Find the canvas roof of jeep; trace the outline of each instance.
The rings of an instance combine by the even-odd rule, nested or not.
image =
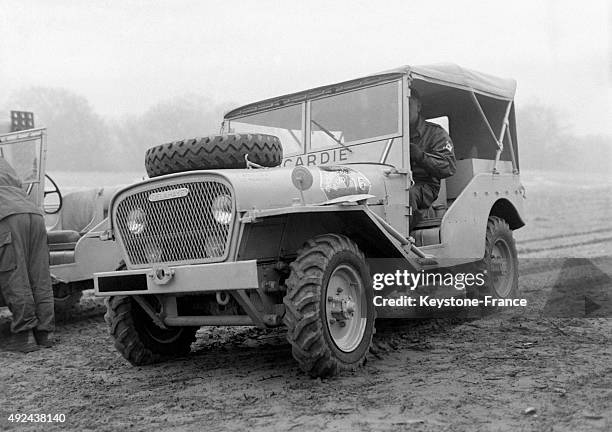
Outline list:
[[[302,101],[325,95],[348,90],[366,85],[370,85],[396,78],[406,74],[416,81],[423,81],[435,85],[469,91],[496,99],[511,101],[514,97],[516,89],[516,81],[512,79],[502,78],[461,67],[455,64],[445,63],[432,65],[412,66],[408,65],[351,80],[267,99],[239,107],[228,112],[224,117],[229,119],[264,109],[268,109]]]

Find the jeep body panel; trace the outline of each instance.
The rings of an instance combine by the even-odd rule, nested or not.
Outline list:
[[[61,262],[61,257],[53,256],[55,254],[60,255],[65,252],[67,262],[63,264],[55,264],[51,266],[51,271],[53,279],[57,281],[66,283],[93,279],[92,276],[95,272],[113,270],[117,269],[121,266],[122,258],[117,243],[113,241],[104,241],[100,238],[108,229],[109,223],[107,218],[105,218],[80,238],[72,251],[51,251],[52,259]]]
[[[308,218],[311,223],[305,223],[318,233],[320,227],[315,227],[315,221],[327,220],[326,226],[330,227],[331,215],[338,213],[361,214],[355,218],[370,224],[386,238],[392,238],[380,227],[380,223],[368,212],[373,212],[384,218],[387,193],[387,178],[385,173],[393,167],[377,164],[346,165],[338,171],[315,168],[310,168],[314,178],[312,187],[302,193],[292,184],[291,175],[294,169],[284,168],[249,170],[219,170],[193,171],[154,178],[139,184],[125,187],[114,196],[110,208],[111,220],[118,217],[115,203],[135,194],[164,187],[169,189],[194,182],[215,180],[225,182],[231,185],[235,210],[227,252],[219,261],[247,259],[252,253],[245,254],[244,249],[243,236],[244,232],[249,233],[251,241],[263,232],[271,236],[266,243],[273,244],[279,233],[273,234],[275,223],[269,221],[283,219],[283,229],[296,231],[292,225]],[[286,242],[278,246],[290,255],[294,253],[307,238],[296,236],[290,243],[294,246],[287,248]],[[356,203],[353,196],[368,202],[368,210]],[[117,239],[121,241],[118,227],[114,226],[111,231]],[[127,269],[149,267],[145,265],[132,266],[126,258]],[[118,241],[124,256],[127,252],[124,242]],[[361,190],[355,187],[356,181],[362,181]],[[172,265],[192,264],[187,262],[177,262]],[[171,207],[172,199],[168,198],[167,205]],[[395,247],[401,249],[400,245],[395,242]],[[266,257],[258,255],[259,260]],[[240,247],[243,252],[239,254]]]

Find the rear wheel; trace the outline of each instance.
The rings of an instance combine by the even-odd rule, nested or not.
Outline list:
[[[293,355],[303,370],[313,377],[332,376],[344,370],[354,370],[365,362],[374,331],[375,310],[372,297],[370,274],[363,254],[355,243],[345,236],[329,234],[316,237],[308,242],[298,253],[298,257],[291,265],[291,274],[287,281],[287,293],[284,299],[286,310],[284,321],[288,328],[288,340],[292,346]]]
[[[479,298],[490,296],[497,299],[510,299],[515,298],[518,294],[518,261],[516,248],[511,229],[505,220],[495,216],[491,216],[488,220],[486,235],[485,254],[480,266],[485,275],[485,284],[479,291]]]
[[[81,299],[83,290],[93,288],[93,281],[81,281],[83,282],[61,283],[53,284],[54,305],[55,319],[58,321],[65,321],[70,318]]]
[[[116,348],[124,358],[134,365],[143,365],[157,362],[166,358],[188,354],[192,343],[195,339],[197,327],[171,327],[164,329],[156,325],[143,309],[132,298],[123,296],[111,297],[107,300],[107,311],[104,317],[107,323]]]

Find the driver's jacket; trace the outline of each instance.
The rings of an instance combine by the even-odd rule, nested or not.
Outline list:
[[[417,124],[410,132],[410,141],[416,145],[422,152],[419,162],[412,162],[412,172],[413,180],[417,183],[426,183],[432,185],[438,191],[440,186],[440,179],[446,178],[452,176],[456,170],[456,163],[453,146],[452,142],[447,132],[439,125],[425,121],[420,117]]]
[[[15,171],[4,158],[0,157],[0,221],[9,216],[15,214],[20,214],[29,213],[42,215],[41,211],[32,202],[28,200],[26,194],[22,189],[22,185]]]

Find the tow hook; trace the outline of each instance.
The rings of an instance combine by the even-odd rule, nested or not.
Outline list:
[[[154,269],[147,275],[152,278],[154,283],[158,285],[164,285],[168,283],[172,279],[174,275],[174,270],[166,267],[159,267]]]

